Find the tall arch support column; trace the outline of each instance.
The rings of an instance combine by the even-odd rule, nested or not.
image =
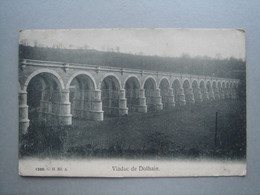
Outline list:
[[[225,88],[225,97],[226,99],[230,99],[230,89],[229,88]]]
[[[169,88],[169,92],[167,93],[169,93],[168,98],[168,108],[170,109],[175,107],[175,103],[173,89],[171,88]]]
[[[119,116],[123,116],[128,114],[127,101],[127,99],[125,97],[125,90],[123,89],[121,89],[119,93]]]
[[[99,90],[94,90],[94,99],[92,105],[91,114],[90,118],[93,120],[99,121],[103,121],[104,117],[104,111],[102,109],[101,91],[101,90],[97,89]]]
[[[28,113],[27,96],[27,92],[25,91],[19,91],[19,129],[21,134],[26,134],[28,132],[29,122],[30,122],[28,118]]]
[[[160,89],[158,88],[157,87],[154,91],[154,98],[153,96],[154,99],[155,109],[158,111],[163,109],[162,99],[160,93]]]
[[[62,125],[71,125],[72,123],[71,106],[71,102],[70,104],[69,97],[70,91],[68,90],[62,90],[61,93],[60,109],[59,118],[59,123]]]
[[[183,88],[179,88],[177,93],[177,97],[179,105],[181,105],[181,106],[186,104],[185,96],[184,91],[184,89]]]
[[[194,88],[194,98],[196,103],[201,103],[203,101],[201,92],[200,88],[196,87],[198,88]]]
[[[215,100],[214,92],[212,87],[210,87],[209,90],[208,94],[209,100]]]
[[[147,111],[146,99],[145,95],[145,91],[144,89],[140,89],[139,92],[139,101],[138,112],[142,113],[146,113]]]
[[[202,97],[203,101],[208,101],[209,99],[208,93],[206,88],[205,87],[201,89],[202,93]]]
[[[194,98],[193,89],[192,88],[188,88],[187,90],[186,88],[186,95],[185,93],[186,99],[186,103],[189,104],[194,104],[195,102]]]
[[[218,88],[214,88],[214,92],[215,100],[219,100],[220,99],[220,95],[219,90]]]

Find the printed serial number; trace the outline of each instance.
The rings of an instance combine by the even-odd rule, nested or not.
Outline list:
[[[46,168],[42,167],[38,167],[34,169],[37,171],[67,171],[67,168],[57,167],[50,167],[52,168],[48,167]]]
[[[43,168],[36,168],[36,171],[45,171],[45,169]]]

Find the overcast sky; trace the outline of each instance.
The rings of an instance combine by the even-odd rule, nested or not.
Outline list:
[[[38,46],[49,47],[58,46],[64,48],[69,48],[73,49],[80,48],[85,48],[103,51],[119,50],[119,52],[126,53],[163,56],[176,57],[187,54],[193,57],[196,56],[203,56],[227,58],[232,57],[245,59],[245,34],[242,30],[222,29],[224,30],[216,29],[90,29],[84,30],[23,30],[20,34],[20,43],[26,41],[28,45],[34,46],[35,42],[37,41]]]

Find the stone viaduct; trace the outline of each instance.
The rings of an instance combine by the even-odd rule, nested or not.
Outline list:
[[[37,117],[41,122],[50,124],[71,125],[73,122],[73,118],[85,118],[91,120],[103,121],[104,117],[111,115],[116,116],[122,116],[126,115],[130,112],[139,112],[143,113],[151,111],[158,111],[164,109],[174,109],[175,106],[198,103],[223,99],[236,99],[239,80],[186,74],[177,74],[169,72],[159,72],[146,70],[99,66],[94,65],[33,60],[29,59],[22,59],[19,64],[19,126],[21,133],[26,134],[30,121],[30,113],[37,113]]]

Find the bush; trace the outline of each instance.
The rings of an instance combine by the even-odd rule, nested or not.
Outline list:
[[[66,126],[53,126],[41,125],[31,124],[28,129],[28,133],[25,135],[20,136],[20,151],[19,155],[20,157],[25,156],[30,156],[34,155],[41,156],[51,156],[58,153],[62,155],[67,152],[68,144],[67,142],[68,138],[68,131],[70,127]]]

